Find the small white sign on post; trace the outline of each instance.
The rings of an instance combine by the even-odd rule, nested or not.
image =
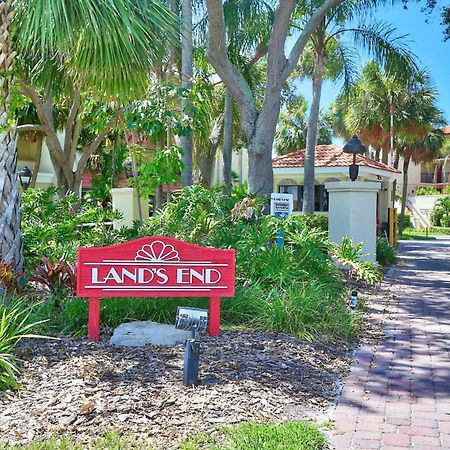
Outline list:
[[[271,193],[271,214],[279,219],[284,219],[291,215],[293,210],[293,195],[285,193]]]

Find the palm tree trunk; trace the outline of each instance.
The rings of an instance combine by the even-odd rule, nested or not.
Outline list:
[[[439,176],[441,172],[442,168],[442,166],[440,162],[438,161],[439,162],[435,162],[435,165],[433,178],[433,182],[436,186],[437,183],[439,183]]]
[[[233,133],[233,97],[229,89],[226,89],[225,96],[224,128],[223,147],[223,179],[226,189],[227,194],[231,196],[232,186],[232,179],[231,175],[232,163],[232,155]]]
[[[411,156],[405,152],[404,156],[403,171],[403,187],[401,205],[401,211],[399,221],[399,234],[402,234],[403,230],[403,226],[406,207],[406,203],[408,186],[408,172]]]
[[[389,149],[383,147],[382,152],[382,163],[387,165],[389,161]]]
[[[155,201],[153,215],[157,215],[155,214],[162,208],[163,200],[163,192],[162,185],[160,185],[156,187],[155,196]]]
[[[397,188],[397,180],[396,178],[393,182],[392,186],[391,199],[392,203],[392,207],[396,206],[395,205],[395,200]],[[400,155],[399,151],[396,151],[395,153],[394,166],[395,169],[398,169],[400,157]]]
[[[33,169],[33,173],[32,178],[31,178],[29,187],[31,188],[35,188],[38,175],[40,168],[41,159],[42,155],[42,151],[44,136],[42,133],[39,133],[37,137],[36,155]]]
[[[193,52],[192,29],[192,0],[183,0],[182,7],[182,87],[185,89],[190,90],[193,73]],[[193,146],[192,135],[187,136],[182,136],[180,140],[180,145],[183,150],[183,155],[182,159],[185,167],[182,173],[182,182],[183,186],[188,186],[192,184],[192,154]],[[182,110],[189,116],[191,115],[189,108],[190,102],[186,95],[183,95],[181,102]]]
[[[304,181],[303,214],[314,214],[315,180],[315,149],[317,141],[318,127],[320,108],[320,103],[322,86],[325,63],[325,57],[319,54],[314,68],[313,83],[313,98],[308,122],[307,143],[304,165]]]
[[[19,271],[23,268],[22,238],[20,227],[20,193],[17,166],[16,132],[8,126],[8,111],[11,100],[11,75],[15,54],[12,48],[11,30],[12,10],[10,0],[0,0],[0,72],[3,76],[0,76],[0,129],[7,129],[0,131],[0,260],[4,260],[9,263],[14,262],[15,269]]]

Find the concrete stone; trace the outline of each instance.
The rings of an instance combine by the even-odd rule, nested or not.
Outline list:
[[[186,339],[190,338],[192,333],[176,329],[173,325],[163,324],[147,321],[136,321],[122,324],[114,330],[114,333],[110,340],[111,345],[115,345],[135,347],[141,347],[150,344],[164,346],[173,346],[184,343]]]

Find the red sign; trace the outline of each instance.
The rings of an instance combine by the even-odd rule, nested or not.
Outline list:
[[[77,296],[89,298],[89,339],[99,339],[99,320],[100,298],[109,297],[210,297],[210,335],[218,335],[220,330],[220,297],[234,297],[235,287],[235,251],[203,247],[167,237],[147,237],[125,243],[106,247],[80,248],[78,252],[77,283]]]

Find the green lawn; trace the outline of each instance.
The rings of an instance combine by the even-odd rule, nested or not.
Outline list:
[[[287,422],[280,425],[248,423],[222,429],[218,436],[214,437],[210,434],[197,436],[176,446],[172,443],[167,443],[167,448],[177,448],[181,450],[320,450],[325,448],[327,442],[326,438],[316,425],[300,422]],[[37,441],[27,445],[8,446],[0,443],[0,450],[124,450],[128,449],[145,450],[151,450],[151,447],[143,443],[136,443],[129,437],[114,432],[110,432],[88,443],[80,443],[68,438],[55,438]]]
[[[405,233],[398,236],[398,240],[434,240],[437,238],[433,236],[426,236],[425,234],[417,233],[405,234]]]

